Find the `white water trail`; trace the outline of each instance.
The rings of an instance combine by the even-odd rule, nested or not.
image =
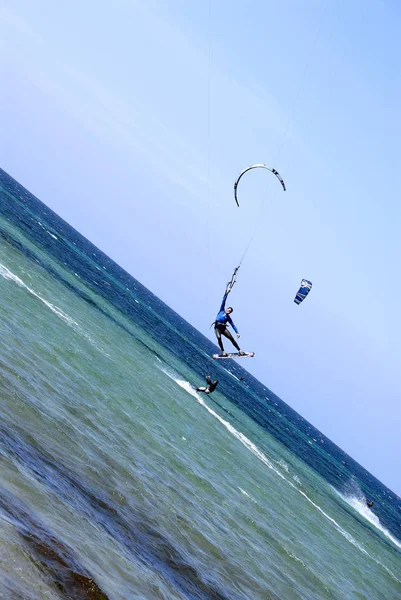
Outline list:
[[[387,571],[395,581],[400,582],[400,580],[382,563],[370,554],[367,551],[353,536],[344,529],[318,505],[309,498],[306,493],[297,487],[294,483],[287,479],[257,447],[245,435],[238,431],[227,421],[226,421],[206,404],[189,382],[182,379],[175,373],[171,370],[155,365],[161,370],[170,378],[182,388],[190,394],[215,418],[250,451],[269,468],[273,470],[278,476],[289,484],[292,488],[297,490],[313,507],[331,523],[344,538],[361,552]],[[241,493],[245,492],[241,489]]]
[[[79,324],[66,313],[59,308],[48,301],[23,282],[22,279],[13,273],[4,265],[0,264],[0,274],[4,279],[12,281],[22,288],[29,292],[33,296],[42,302],[46,306],[59,318],[72,328],[77,333],[82,336],[98,350],[106,356],[109,356],[83,329]]]

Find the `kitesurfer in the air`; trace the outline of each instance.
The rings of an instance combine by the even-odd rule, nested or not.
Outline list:
[[[198,387],[197,386],[196,391],[201,392],[208,394],[212,393],[216,388],[219,382],[216,380],[212,381],[210,376],[209,375],[205,377],[208,384],[208,386],[206,387]]]
[[[227,337],[238,351],[239,357],[246,354],[242,351],[231,333],[228,329],[228,323],[232,326],[238,338],[240,338],[240,335],[235,325],[230,316],[233,311],[232,307],[225,308],[228,295],[232,288],[228,286],[225,293],[218,313],[214,325],[214,329],[221,352],[220,356],[227,356],[227,353],[225,352],[222,340],[222,336]]]

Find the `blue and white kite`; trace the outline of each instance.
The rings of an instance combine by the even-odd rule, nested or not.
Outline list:
[[[298,291],[294,299],[295,304],[300,304],[306,297],[309,293],[312,287],[312,282],[308,281],[309,280],[302,279],[299,290]]]

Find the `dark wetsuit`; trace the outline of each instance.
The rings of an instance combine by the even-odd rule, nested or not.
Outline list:
[[[205,387],[200,387],[196,388],[196,391],[201,392],[203,392],[209,394],[213,392],[216,388],[218,384],[218,380],[213,381],[212,383],[211,378],[210,376],[206,376],[206,380],[209,386]]]
[[[221,336],[228,338],[237,350],[240,351],[240,347],[234,338],[231,333],[227,328],[227,325],[230,324],[233,328],[236,333],[239,333],[235,325],[230,316],[226,314],[225,309],[225,304],[228,296],[228,292],[226,292],[223,298],[221,306],[218,314],[214,323],[215,327],[215,333],[217,338],[218,344],[222,352],[224,352],[224,347],[222,341]]]

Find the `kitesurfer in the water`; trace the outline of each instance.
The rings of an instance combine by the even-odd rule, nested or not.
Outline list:
[[[225,293],[218,313],[214,325],[214,329],[221,352],[220,356],[227,356],[227,353],[225,352],[222,340],[222,336],[228,338],[237,350],[239,355],[242,356],[245,354],[241,349],[229,330],[227,328],[229,323],[232,326],[238,338],[240,338],[240,335],[235,325],[230,316],[233,311],[232,307],[225,308],[228,295],[232,288],[228,286]]]
[[[374,504],[374,502],[372,501],[367,501],[367,507],[371,508]]]
[[[216,380],[212,381],[210,376],[209,375],[205,377],[208,384],[208,386],[206,387],[198,387],[197,386],[196,391],[201,392],[208,394],[212,393],[216,388],[219,382],[220,381]]]

